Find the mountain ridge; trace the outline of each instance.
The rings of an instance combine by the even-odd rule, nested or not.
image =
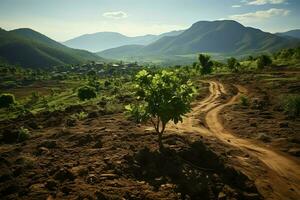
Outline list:
[[[21,65],[22,67],[47,68],[53,66],[71,64],[78,64],[87,62],[91,61],[104,60],[98,56],[87,51],[75,49],[70,48],[65,46],[38,32],[28,28],[22,28],[9,31],[2,29],[0,31],[0,60],[5,63],[17,65]]]
[[[200,21],[195,23],[189,28],[177,36],[171,36],[163,37],[152,43],[143,47],[138,47],[138,51],[134,51],[131,49],[126,49],[134,54],[125,56],[137,56],[170,55],[172,56],[177,55],[181,55],[196,54],[202,52],[225,54],[233,54],[237,55],[255,52],[272,52],[282,48],[293,46],[300,43],[297,39],[281,37],[261,30],[256,28],[247,27],[233,20],[219,20],[215,21]],[[101,56],[105,55],[106,57],[118,59],[122,55],[118,47],[101,52],[96,53]],[[118,55],[114,53],[118,51]]]
[[[132,37],[124,35],[120,33],[114,32],[100,32],[89,34],[85,34],[63,42],[63,44],[72,48],[76,48],[88,50],[92,52],[97,52],[108,49],[113,48],[114,48],[126,45],[146,45],[151,43],[157,40],[162,37],[169,35],[174,35],[179,34],[183,31],[181,30],[176,30],[178,31],[174,31],[163,33],[159,35],[147,34],[148,35],[136,36]]]

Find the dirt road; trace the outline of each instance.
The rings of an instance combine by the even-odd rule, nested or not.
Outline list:
[[[253,179],[260,193],[267,199],[287,199],[296,200],[300,199],[300,161],[293,157],[266,146],[266,145],[256,140],[244,139],[240,138],[228,130],[224,129],[219,116],[220,111],[225,107],[234,104],[238,102],[242,94],[247,92],[246,88],[236,85],[239,92],[225,103],[222,99],[222,95],[228,95],[223,85],[215,81],[209,81],[209,89],[210,93],[208,97],[198,103],[188,115],[184,118],[183,122],[176,125],[172,124],[167,129],[175,131],[180,132],[189,132],[203,135],[203,136],[216,138],[225,143],[245,153],[246,156],[236,156],[231,158],[240,170]],[[201,123],[199,116],[204,113],[205,115],[205,120]],[[259,162],[252,162],[256,160]]]

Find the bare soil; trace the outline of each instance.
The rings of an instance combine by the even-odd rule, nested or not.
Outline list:
[[[11,140],[2,140],[0,147],[0,199],[296,199],[300,198],[300,165],[298,157],[284,149],[288,146],[297,147],[297,132],[299,124],[295,119],[289,119],[280,111],[275,111],[276,103],[271,96],[267,110],[262,111],[258,109],[257,113],[269,112],[273,118],[265,117],[270,115],[251,114],[256,108],[250,106],[246,108],[239,105],[241,95],[247,95],[252,99],[262,94],[255,89],[259,85],[256,81],[253,88],[251,80],[258,81],[254,78],[250,79],[232,76],[225,77],[218,77],[205,81],[203,85],[207,87],[207,96],[199,96],[193,107],[193,111],[185,117],[183,123],[169,125],[163,139],[165,150],[161,152],[157,151],[157,136],[149,125],[137,125],[127,120],[123,114],[106,115],[101,111],[97,111],[93,108],[72,107],[63,112],[46,113],[0,122],[1,135],[9,133],[13,135],[16,130],[22,126],[28,128],[32,135],[30,139],[21,143]],[[70,121],[70,115],[83,110],[89,113],[89,117],[82,121]],[[270,128],[274,128],[266,134],[273,136],[270,142],[266,142],[257,137],[257,133]],[[283,133],[271,135],[272,131],[280,132],[282,130],[290,130],[291,134]],[[264,125],[258,120],[271,120],[275,120]],[[276,143],[277,138],[285,138],[284,142]],[[262,86],[268,96],[270,90]],[[253,130],[252,123],[260,124]],[[283,87],[278,91],[286,91]],[[275,123],[280,128],[275,128]]]

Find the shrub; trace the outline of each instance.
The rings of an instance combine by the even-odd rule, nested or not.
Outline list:
[[[93,87],[85,86],[78,89],[78,95],[79,99],[83,101],[83,100],[87,100],[93,98],[95,98],[97,96],[96,93],[95,89]]]
[[[240,67],[240,63],[233,57],[229,58],[227,61],[227,65],[230,71],[234,72],[238,72],[238,71]]]
[[[213,71],[212,70],[213,63],[210,59],[210,56],[209,55],[199,54],[199,57],[198,57],[201,67],[201,73],[202,75],[209,74]]]
[[[272,64],[272,58],[271,60],[270,56],[266,55],[262,55],[258,57],[257,62],[257,67],[258,69],[262,69],[267,66]]]
[[[30,135],[30,134],[29,130],[23,127],[22,126],[19,130],[18,139],[19,142],[25,141],[25,140],[29,139]]]
[[[249,105],[249,101],[247,96],[242,95],[240,98],[241,104],[243,106],[248,106]]]
[[[7,108],[12,105],[15,104],[15,98],[13,94],[1,94],[0,97],[0,108]]]
[[[291,117],[299,117],[300,113],[300,95],[288,95],[283,99],[282,104],[283,108],[286,113]]]

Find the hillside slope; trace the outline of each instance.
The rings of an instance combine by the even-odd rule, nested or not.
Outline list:
[[[172,56],[179,55],[188,55],[195,54],[202,52],[221,54],[228,54],[236,56],[246,54],[262,52],[272,52],[282,48],[295,46],[300,44],[300,39],[282,37],[253,28],[244,26],[236,21],[228,20],[224,20],[220,21],[201,21],[194,24],[188,29],[179,35],[173,36],[166,36],[146,46],[137,48],[131,45],[131,49],[125,48],[123,47],[107,50],[103,52],[99,52],[98,55],[113,58],[118,58],[126,56],[143,56],[166,55]],[[131,51],[133,54],[128,55]],[[122,54],[122,49],[124,50]]]
[[[23,67],[46,68],[52,66],[62,65],[69,64],[78,64],[90,61],[92,61],[104,60],[98,56],[87,51],[82,50],[72,49],[61,44],[53,40],[42,34],[30,29],[19,29],[10,31],[6,31],[0,28],[0,60],[6,63],[19,65]]]
[[[98,52],[104,50],[112,48],[114,48],[126,45],[147,45],[165,36],[174,36],[179,34],[183,32],[184,31],[174,31],[170,32],[164,33],[160,35],[150,35],[152,34],[142,36],[130,37],[114,32],[100,32],[92,34],[86,34],[67,41],[62,44],[64,44],[70,47],[74,48],[83,49],[94,52]]]
[[[284,36],[292,37],[300,39],[300,29],[295,29],[297,30],[291,30],[286,32],[278,33],[275,35]]]

